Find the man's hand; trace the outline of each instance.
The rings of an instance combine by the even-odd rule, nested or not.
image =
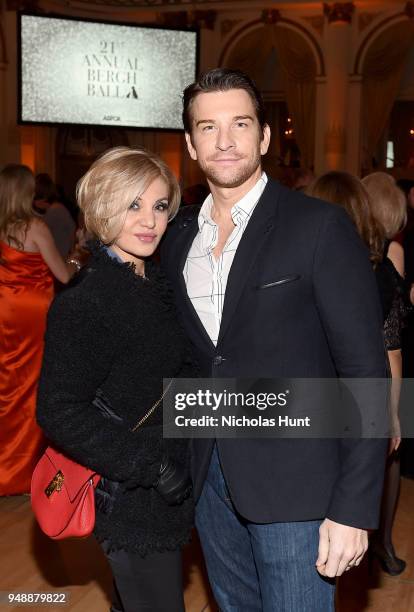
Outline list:
[[[337,523],[329,519],[325,519],[322,523],[319,529],[319,543],[318,558],[316,562],[317,571],[323,576],[334,578],[341,575],[346,571],[359,564],[368,548],[368,535],[366,530],[355,528]]]

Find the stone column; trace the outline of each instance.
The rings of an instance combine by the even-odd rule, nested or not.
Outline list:
[[[34,132],[35,173],[49,173],[53,179],[56,180],[56,128],[48,126],[37,126],[33,128]]]
[[[359,176],[361,169],[361,121],[362,79],[362,75],[352,75],[349,80],[347,112],[349,118],[346,136],[346,170],[350,173]]]
[[[6,83],[8,64],[6,42],[4,32],[4,17],[3,4],[0,0],[0,168],[7,163],[7,108],[6,87]]]
[[[341,3],[324,4],[324,12],[326,19],[324,34],[324,40],[326,71],[327,80],[326,85],[326,116],[325,139],[325,164],[327,169],[336,170],[344,170],[346,166],[346,125],[348,86],[348,79],[350,59],[350,26],[355,5],[351,2]]]
[[[0,167],[4,166],[8,162],[7,139],[7,106],[6,91],[7,63],[0,60]]]
[[[316,77],[316,107],[315,130],[315,148],[314,169],[315,175],[320,175],[327,171],[328,167],[327,166],[325,150],[325,140],[327,113],[327,81],[326,76]]]
[[[1,101],[0,132],[0,137],[1,163],[20,163],[20,138],[19,129],[17,125],[17,52],[16,29],[16,15],[15,11],[5,10],[1,13],[1,19],[3,30],[4,52],[4,58],[0,72],[0,97]]]
[[[199,72],[203,72],[211,69],[217,67],[218,63],[220,47],[220,39],[217,24],[217,15],[216,11],[210,10],[204,11],[196,11],[193,13],[194,17],[194,23],[199,29],[200,34],[199,55]]]

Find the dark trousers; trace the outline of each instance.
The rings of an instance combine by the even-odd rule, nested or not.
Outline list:
[[[183,588],[182,583],[182,565],[181,550],[150,554],[143,558],[137,553],[133,553],[122,550],[109,551],[105,541],[101,546],[107,558],[112,570],[114,581],[114,595],[111,608],[111,612],[184,612]]]

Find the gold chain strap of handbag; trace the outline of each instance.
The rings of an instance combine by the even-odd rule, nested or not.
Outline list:
[[[150,409],[138,422],[130,431],[135,432],[153,413],[162,401],[170,388],[172,384],[174,379],[171,379],[160,398],[158,399]]]

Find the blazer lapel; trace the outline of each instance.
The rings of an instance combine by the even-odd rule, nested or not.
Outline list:
[[[225,295],[220,331],[217,346],[221,342],[231,321],[243,290],[250,271],[269,233],[276,223],[277,202],[280,195],[280,187],[278,183],[269,179],[265,189],[255,209],[238,246],[229,275]]]
[[[204,327],[188,295],[183,272],[188,254],[195,237],[198,231],[198,216],[182,228],[183,241],[180,248],[179,258],[177,268],[177,282],[178,292],[184,314],[184,319],[187,320],[187,314],[190,318],[187,327],[192,332],[196,331],[203,342],[207,344],[210,351],[214,351],[215,347]]]

